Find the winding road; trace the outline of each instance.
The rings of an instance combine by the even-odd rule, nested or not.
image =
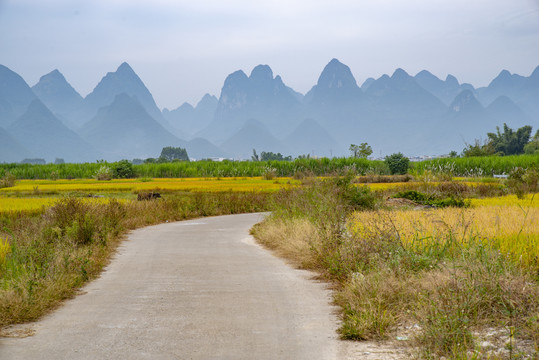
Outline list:
[[[0,359],[271,359],[344,359],[348,357],[345,343],[338,340],[336,332],[337,324],[335,308],[331,306],[331,295],[324,284],[311,280],[313,274],[305,271],[295,270],[256,244],[249,234],[249,229],[264,217],[261,213],[207,218],[164,224],[144,228],[131,232],[120,247],[114,259],[99,278],[87,285],[79,295],[37,323],[24,326],[21,334],[33,332],[29,337],[0,338]]]

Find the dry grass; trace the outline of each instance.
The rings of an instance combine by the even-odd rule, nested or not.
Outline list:
[[[463,246],[475,246],[479,244],[495,249],[508,256],[525,268],[539,270],[539,207],[522,207],[513,205],[503,206],[498,205],[463,209],[457,208],[446,208],[442,209],[413,211],[405,210],[381,210],[377,212],[357,212],[352,215],[348,228],[358,237],[375,236],[386,233],[394,233],[402,244],[414,248],[422,248],[429,242],[436,242],[441,246],[447,241],[456,241]]]
[[[535,205],[526,206],[511,197],[505,198],[505,205],[493,205],[495,201],[488,199],[472,208],[450,208],[427,210],[377,210],[350,212],[350,196],[341,197],[342,185],[321,187],[315,182],[310,186],[277,196],[277,210],[254,230],[258,240],[299,265],[318,271],[335,285],[335,300],[342,309],[343,321],[341,331],[342,338],[385,340],[404,334],[407,341],[401,342],[415,348],[419,358],[484,359],[519,354],[530,357],[536,356],[539,342],[539,246],[539,213]],[[488,328],[508,339],[514,328],[513,349],[509,353],[504,342],[498,342],[494,350],[477,348]],[[435,191],[468,191],[469,186],[450,183]],[[355,203],[362,203],[356,196]]]
[[[307,268],[312,269],[316,264],[310,251],[312,247],[320,241],[316,227],[309,221],[305,219],[290,219],[270,218],[263,226],[255,225],[251,231],[261,244],[274,251],[279,255],[287,259],[300,268]]]

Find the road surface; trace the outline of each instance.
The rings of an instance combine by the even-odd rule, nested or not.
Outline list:
[[[14,334],[34,333],[29,337],[0,338],[0,359],[254,359],[346,359],[346,350],[336,336],[337,318],[331,303],[331,295],[324,284],[311,280],[313,274],[292,268],[256,244],[247,231],[264,217],[260,213],[208,218],[157,225],[133,231],[123,243],[115,257],[100,278],[87,285],[82,293],[37,323],[15,328]]]

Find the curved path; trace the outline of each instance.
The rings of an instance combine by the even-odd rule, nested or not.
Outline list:
[[[199,219],[158,225],[133,231],[123,243],[114,259],[101,276],[84,288],[82,294],[67,302],[59,309],[39,322],[29,325],[34,335],[24,338],[0,338],[0,359],[293,359],[345,359],[345,345],[337,339],[335,310],[331,305],[331,294],[323,284],[310,280],[312,273],[293,269],[256,244],[248,233],[249,229],[264,217],[260,213]]]

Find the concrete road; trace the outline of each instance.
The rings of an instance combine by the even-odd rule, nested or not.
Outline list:
[[[312,273],[295,270],[256,244],[248,233],[249,229],[264,216],[259,213],[208,218],[151,226],[131,233],[101,277],[84,288],[82,294],[67,302],[59,309],[39,322],[14,331],[21,333],[35,332],[33,336],[22,338],[0,338],[0,359],[239,359],[340,359],[346,357],[343,342],[337,341],[335,308],[331,306],[331,295],[324,284],[311,280]]]

